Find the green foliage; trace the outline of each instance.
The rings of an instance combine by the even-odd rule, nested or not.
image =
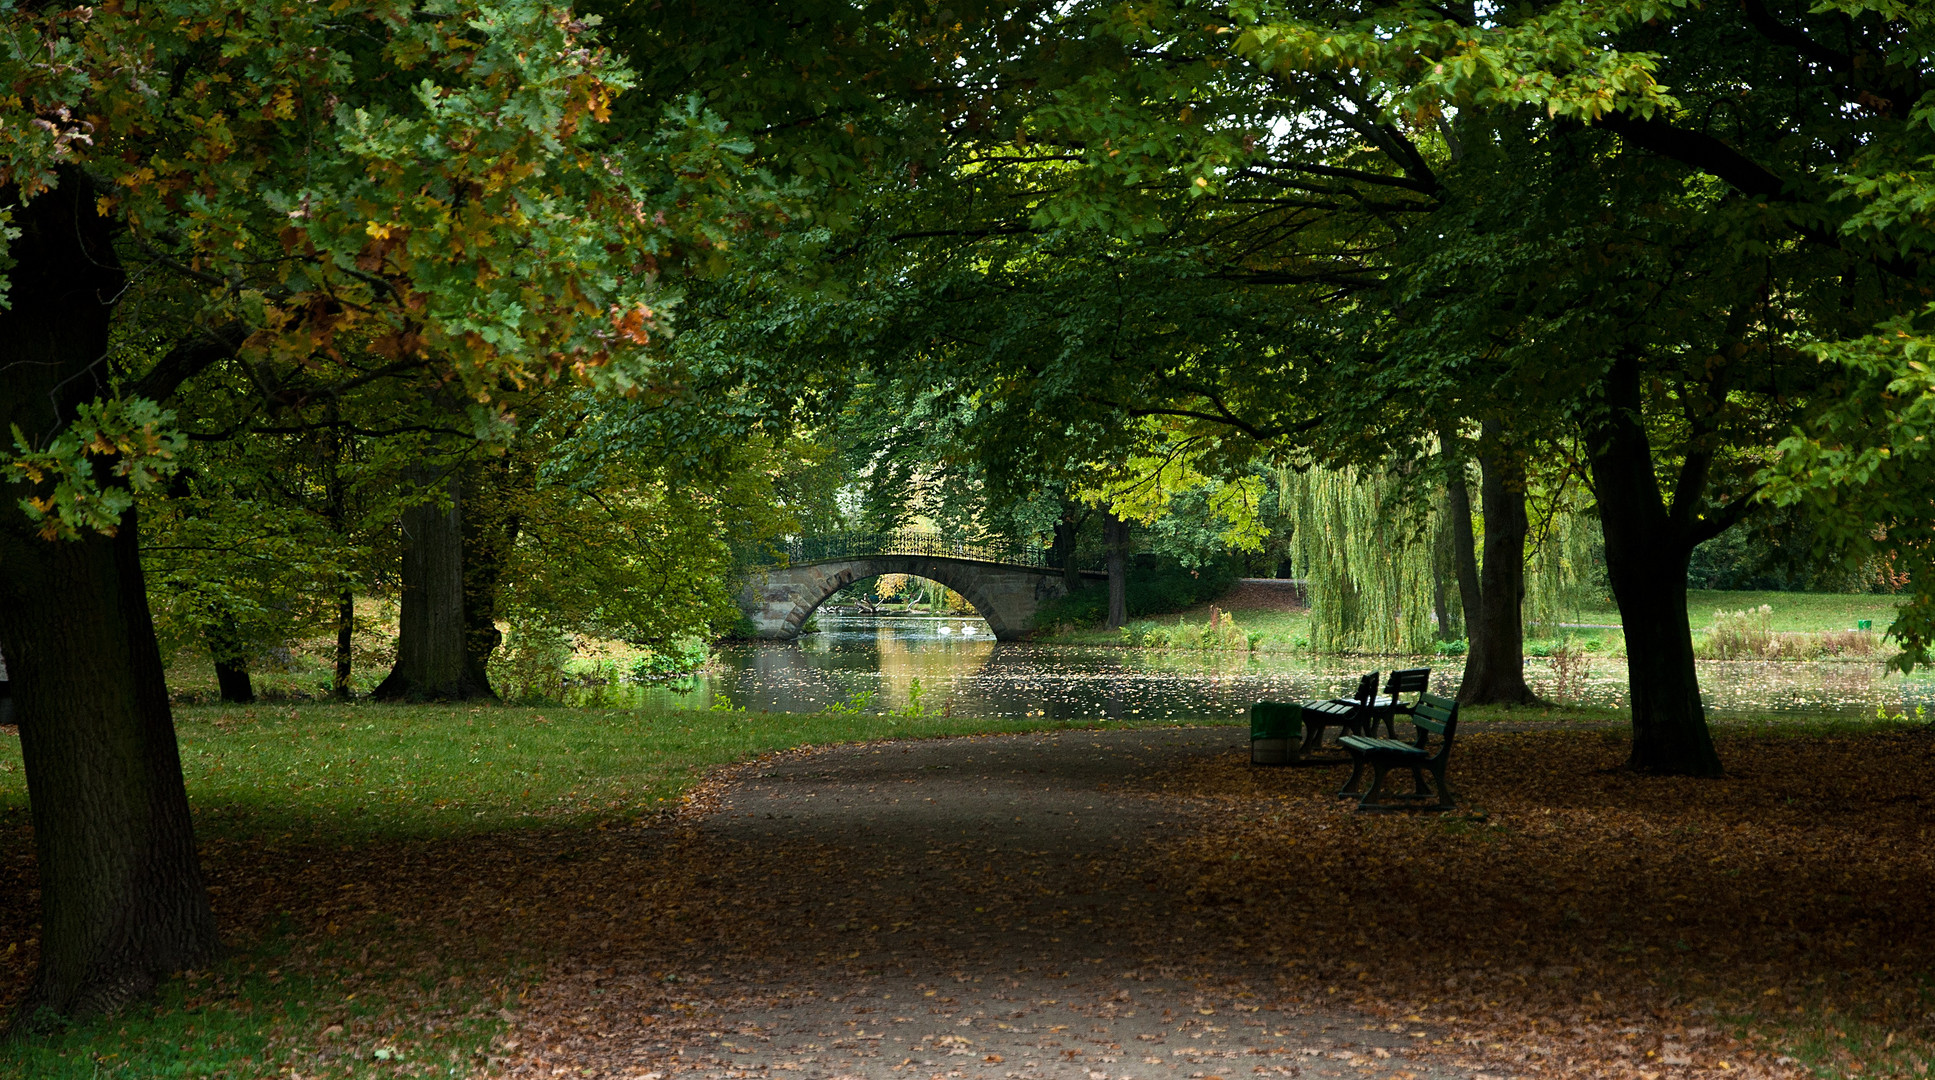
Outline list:
[[[704,664],[712,653],[705,642],[697,639],[678,639],[655,649],[634,661],[629,670],[630,677],[635,681],[654,681],[690,673]]]
[[[573,650],[572,641],[564,632],[540,624],[513,626],[503,646],[493,653],[488,672],[491,682],[505,701],[515,703],[541,703],[561,701]]]
[[[1201,624],[1192,624],[1180,618],[1174,626],[1152,623],[1130,623],[1120,629],[1123,644],[1142,648],[1253,652],[1261,636],[1241,628],[1232,616],[1213,610],[1210,618]]]
[[[70,428],[38,449],[15,424],[12,430],[16,454],[0,460],[6,471],[32,485],[49,485],[42,493],[21,499],[19,505],[44,539],[75,539],[87,530],[113,536],[136,496],[153,492],[178,469],[187,439],[171,429],[174,414],[143,398],[100,400],[81,406]]]
[[[1148,559],[1154,565],[1145,565],[1141,559],[1127,571],[1126,589],[1129,614],[1135,616],[1166,614],[1218,597],[1227,591],[1236,578],[1236,567],[1228,559],[1191,570],[1172,559]],[[1042,603],[1037,610],[1034,624],[1039,628],[1051,628],[1064,623],[1091,624],[1106,619],[1108,602],[1106,586],[1092,584],[1082,590]]]
[[[1432,501],[1419,485],[1391,475],[1344,470],[1316,470],[1287,474],[1285,500],[1298,522],[1291,543],[1296,567],[1306,575],[1312,611],[1311,640],[1316,651],[1414,655],[1431,650],[1436,637],[1431,625],[1433,594],[1431,537]]]
[[[1597,517],[1557,503],[1548,506],[1542,520],[1536,515],[1528,542],[1524,615],[1526,631],[1547,636],[1559,636],[1562,622],[1572,621],[1585,602],[1607,592],[1603,561],[1603,542]]]

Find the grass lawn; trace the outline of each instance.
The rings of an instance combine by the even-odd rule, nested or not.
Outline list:
[[[1747,591],[1691,590],[1689,594],[1689,624],[1698,634],[1712,628],[1716,609],[1730,612],[1770,606],[1770,629],[1779,633],[1817,633],[1855,629],[1859,620],[1870,620],[1875,633],[1885,633],[1901,597],[1878,594],[1842,594]],[[1212,606],[1226,613],[1241,627],[1257,635],[1255,652],[1283,652],[1308,650],[1310,611],[1258,596],[1240,587],[1215,605],[1201,604],[1179,613],[1134,619],[1130,626],[1206,623]],[[1625,654],[1619,610],[1609,599],[1567,614],[1566,621],[1594,625],[1566,630],[1565,637],[1590,651],[1616,656]],[[1034,641],[1048,644],[1123,645],[1123,635],[1095,626],[1035,636]],[[1541,636],[1530,626],[1525,649],[1532,656],[1545,656],[1562,643],[1559,638]]]
[[[1767,606],[1771,607],[1771,629],[1780,632],[1819,632],[1855,629],[1857,620],[1870,619],[1876,632],[1885,631],[1903,597],[1872,593],[1850,594],[1750,591],[1690,590],[1688,596],[1689,624],[1697,630],[1712,627],[1715,610],[1731,612]],[[1618,608],[1609,601],[1581,610],[1577,622],[1619,624]]]
[[[806,744],[1060,728],[1052,721],[531,708],[306,704],[244,707],[192,706],[176,710],[184,768],[212,894],[231,955],[216,968],[172,982],[149,1004],[61,1035],[0,1044],[0,1078],[267,1077],[293,1067],[306,1076],[466,1076],[478,1071],[510,1005],[557,943],[532,941],[515,924],[485,924],[474,883],[493,877],[532,881],[530,906],[576,902],[545,888],[545,875],[581,835],[639,828],[681,797],[713,766]],[[17,734],[0,734],[0,1011],[21,994],[35,963],[36,893],[24,777]]]

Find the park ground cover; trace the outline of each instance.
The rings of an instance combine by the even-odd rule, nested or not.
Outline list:
[[[1055,729],[1060,722],[831,712],[804,715],[466,706],[327,705],[178,708],[183,765],[215,904],[233,955],[224,966],[168,985],[153,1004],[53,1039],[0,1046],[0,1077],[240,1077],[276,1074],[298,1049],[330,1052],[331,1075],[470,1075],[528,966],[544,955],[557,928],[470,933],[479,916],[474,888],[488,867],[534,883],[526,903],[567,923],[580,892],[547,893],[553,870],[584,837],[649,830],[712,766],[783,748],[884,738]],[[28,809],[17,734],[0,732],[0,1012],[19,996],[35,965],[37,904]]]
[[[1743,718],[1716,728],[1730,776],[1718,782],[1639,777],[1618,772],[1624,737],[1613,714],[1477,710],[1452,773],[1469,805],[1450,817],[1362,817],[1332,797],[1335,771],[1252,769],[1236,754],[1149,779],[1148,795],[1176,808],[1185,827],[1152,853],[1147,871],[1194,910],[1188,950],[1205,959],[1266,956],[1306,1001],[1362,1007],[1396,1023],[1422,1016],[1444,1036],[1443,1051],[1491,1062],[1495,1075],[1536,1077],[1925,1076],[1935,1051],[1934,930],[1919,916],[1935,866],[1928,840],[1935,734],[1923,725]],[[713,765],[801,744],[1058,726],[949,719],[535,709],[320,706],[183,710],[182,743],[211,883],[234,955],[220,967],[171,983],[154,1003],[58,1037],[0,1047],[0,1074],[42,1077],[464,1076],[497,1074],[505,1030],[549,964],[613,947],[677,953],[693,934],[756,938],[704,883],[709,854],[682,836],[673,807]],[[32,863],[16,741],[0,744],[0,946],[10,999],[32,962]]]
[[[1484,733],[1462,746],[1453,775],[1470,808],[1445,817],[1369,816],[1340,812],[1330,771],[1253,769],[1229,756],[1172,779],[1168,789],[1197,806],[1199,828],[1167,849],[1167,865],[1239,948],[1260,949],[1287,968],[1314,999],[1353,1003],[1395,1020],[1424,1016],[1449,1024],[1460,1042],[1527,1076],[1722,1076],[1782,1071],[1847,1078],[1928,1077],[1935,1057],[1935,931],[1920,917],[1935,870],[1927,771],[1935,764],[1935,729],[1840,722],[1779,727],[1763,718],[1718,728],[1726,780],[1641,777],[1618,770],[1626,749],[1620,730]]]

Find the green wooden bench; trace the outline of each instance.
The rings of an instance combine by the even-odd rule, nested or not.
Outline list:
[[[1348,758],[1334,756],[1316,757],[1327,728],[1336,727],[1348,732],[1363,731],[1376,693],[1378,672],[1371,672],[1360,679],[1354,697],[1296,703],[1258,701],[1251,708],[1251,731],[1252,765],[1320,765],[1343,764]]]
[[[1352,734],[1375,735],[1380,722],[1385,726],[1387,736],[1396,738],[1395,717],[1399,714],[1409,715],[1414,711],[1419,698],[1415,697],[1409,702],[1404,700],[1405,695],[1421,695],[1428,691],[1431,668],[1411,668],[1391,671],[1382,694],[1367,699],[1368,715],[1366,729]]]
[[[1409,717],[1416,729],[1415,741],[1409,742],[1366,734],[1344,736],[1339,742],[1353,759],[1353,774],[1337,795],[1358,798],[1358,810],[1365,812],[1388,812],[1399,809],[1452,810],[1453,798],[1445,773],[1457,727],[1457,701],[1427,693],[1421,694]],[[1386,792],[1385,787],[1386,773],[1395,768],[1411,770],[1415,789],[1408,793]],[[1357,788],[1367,767],[1374,772],[1370,788],[1360,793]],[[1424,774],[1430,772],[1434,782],[1427,784]]]

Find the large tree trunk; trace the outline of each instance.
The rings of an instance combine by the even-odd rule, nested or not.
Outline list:
[[[1049,555],[1050,566],[1061,569],[1065,593],[1072,594],[1084,587],[1077,552],[1080,527],[1086,515],[1075,504],[1065,504],[1061,516],[1055,526],[1053,541]]]
[[[352,697],[351,680],[353,668],[354,592],[346,585],[339,593],[336,622],[335,662],[332,683],[332,695],[336,700],[347,701]]]
[[[345,453],[345,440],[337,423],[340,413],[333,402],[326,413],[330,426],[325,433],[324,466],[326,489],[326,516],[337,535],[346,540],[348,535],[348,491],[341,472]],[[346,574],[341,577],[337,606],[332,695],[338,701],[348,701],[352,696],[351,678],[353,673],[354,591],[351,579]]]
[[[1110,512],[1104,517],[1104,531],[1107,550],[1108,604],[1107,630],[1116,630],[1125,625],[1128,618],[1126,595],[1126,566],[1129,544],[1129,523]]]
[[[218,950],[216,929],[198,863],[165,681],[140,567],[137,513],[128,511],[113,538],[89,532],[80,540],[43,540],[16,507],[31,488],[16,481],[0,492],[0,651],[7,656],[30,801],[41,890],[40,968],[14,1022],[34,1026],[112,1009],[142,994],[170,972],[207,964]],[[14,425],[38,442],[67,427],[79,402],[104,392],[109,320],[121,283],[107,222],[95,213],[95,191],[79,172],[63,169],[59,186],[20,208],[16,190],[0,188],[0,204],[15,204],[10,303],[0,314],[6,374],[0,381],[0,431]]]
[[[463,526],[464,533],[463,578],[467,678],[490,694],[487,664],[504,637],[497,626],[498,595],[505,569],[521,530],[521,518],[511,510],[513,491],[528,478],[527,471],[518,467],[511,454],[503,454],[478,463],[469,470]]]
[[[1468,485],[1462,460],[1453,461],[1447,479],[1455,564],[1468,636],[1468,649],[1458,700],[1464,704],[1535,704],[1540,701],[1524,682],[1522,606],[1524,590],[1524,547],[1529,528],[1524,502],[1524,473],[1517,461],[1497,445],[1499,432],[1488,423],[1481,434],[1480,471],[1481,505],[1484,516],[1484,557],[1481,569],[1477,556]],[[1447,452],[1455,453],[1455,443],[1446,441]]]
[[[1709,732],[1700,695],[1687,614],[1686,581],[1689,557],[1697,540],[1689,516],[1705,476],[1691,473],[1680,498],[1690,500],[1669,513],[1660,491],[1649,440],[1642,425],[1637,361],[1621,358],[1608,373],[1606,383],[1607,414],[1586,432],[1605,545],[1608,573],[1624,626],[1633,732],[1628,767],[1644,772],[1696,776],[1721,776],[1722,767]]]
[[[216,674],[220,701],[233,704],[249,704],[256,700],[247,663],[247,645],[242,636],[237,620],[231,612],[224,608],[207,634],[207,641]]]
[[[405,511],[402,516],[403,541],[400,616],[397,658],[392,670],[371,696],[378,700],[460,700],[490,696],[489,686],[472,677],[466,640],[464,601],[462,487],[453,471],[446,473],[441,483],[447,504],[427,500]]]

